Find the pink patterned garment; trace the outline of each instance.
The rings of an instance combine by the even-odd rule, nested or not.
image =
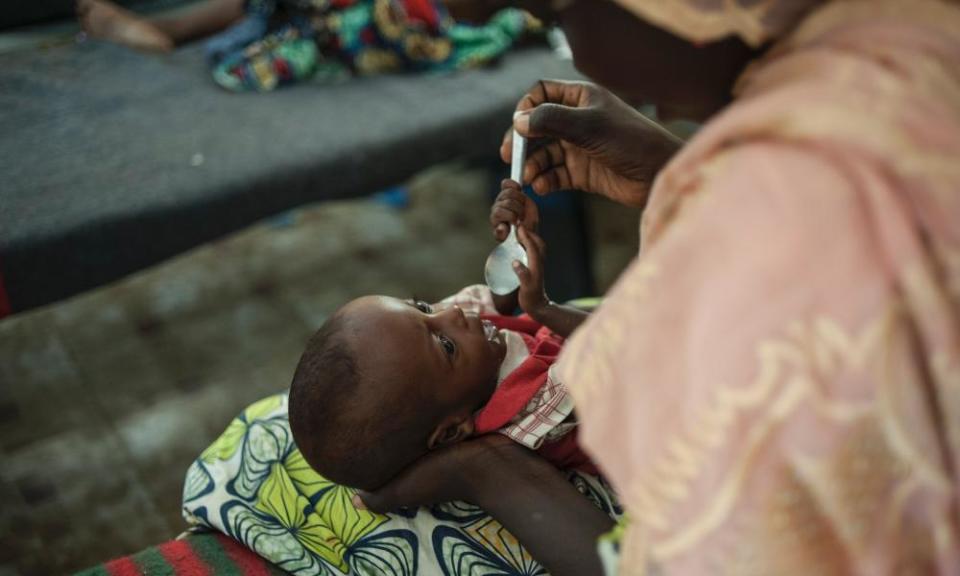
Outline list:
[[[611,480],[631,516],[621,548],[621,574],[735,575],[832,574],[960,574],[960,77],[960,7],[935,0],[847,0],[828,3],[813,11],[740,79],[736,101],[704,128],[658,177],[642,225],[642,250],[600,307],[564,347],[557,374],[569,387],[581,420],[580,441]]]

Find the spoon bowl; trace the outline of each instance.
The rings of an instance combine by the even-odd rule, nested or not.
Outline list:
[[[493,293],[499,295],[509,294],[519,288],[520,281],[513,267],[513,262],[518,259],[524,266],[528,264],[527,254],[517,239],[515,226],[511,225],[507,238],[492,251],[486,261],[484,270],[485,280]]]

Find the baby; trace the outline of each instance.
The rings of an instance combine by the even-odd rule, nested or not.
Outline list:
[[[518,221],[518,237],[528,253],[529,267],[514,263],[522,286],[511,297],[495,299],[486,286],[472,286],[437,304],[370,295],[352,301],[340,308],[309,341],[295,372],[289,396],[289,420],[294,439],[307,462],[321,475],[340,484],[367,490],[376,489],[424,454],[474,436],[497,431],[534,450],[559,467],[597,471],[577,446],[572,401],[563,385],[554,378],[551,367],[567,335],[587,316],[583,311],[551,303],[544,292],[542,270],[544,243],[528,226],[537,226],[536,208],[514,183],[508,181],[493,207],[491,220],[500,235],[502,223]],[[507,316],[518,304],[527,314],[519,317]]]

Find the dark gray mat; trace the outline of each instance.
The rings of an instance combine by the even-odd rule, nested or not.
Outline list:
[[[528,48],[510,54],[496,67],[443,76],[385,76],[355,80],[339,85],[306,84],[268,94],[229,94],[212,85],[198,46],[164,57],[143,56],[114,46],[92,43],[0,55],[0,267],[14,311],[35,307],[109,281],[288,208],[307,202],[366,194],[399,181],[436,162],[467,155],[493,156],[516,100],[538,77],[575,77],[571,63],[559,61],[544,48]]]
[[[5,30],[13,28],[73,18],[75,13],[76,0],[3,0],[0,12],[0,30]],[[139,12],[154,12],[182,6],[190,3],[196,0],[113,0],[118,4],[129,7]]]

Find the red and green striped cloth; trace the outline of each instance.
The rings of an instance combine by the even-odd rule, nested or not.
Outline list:
[[[189,535],[182,539],[169,541],[134,554],[116,559],[79,572],[76,576],[284,576],[288,574],[263,559],[231,538],[219,533],[202,533]]]

